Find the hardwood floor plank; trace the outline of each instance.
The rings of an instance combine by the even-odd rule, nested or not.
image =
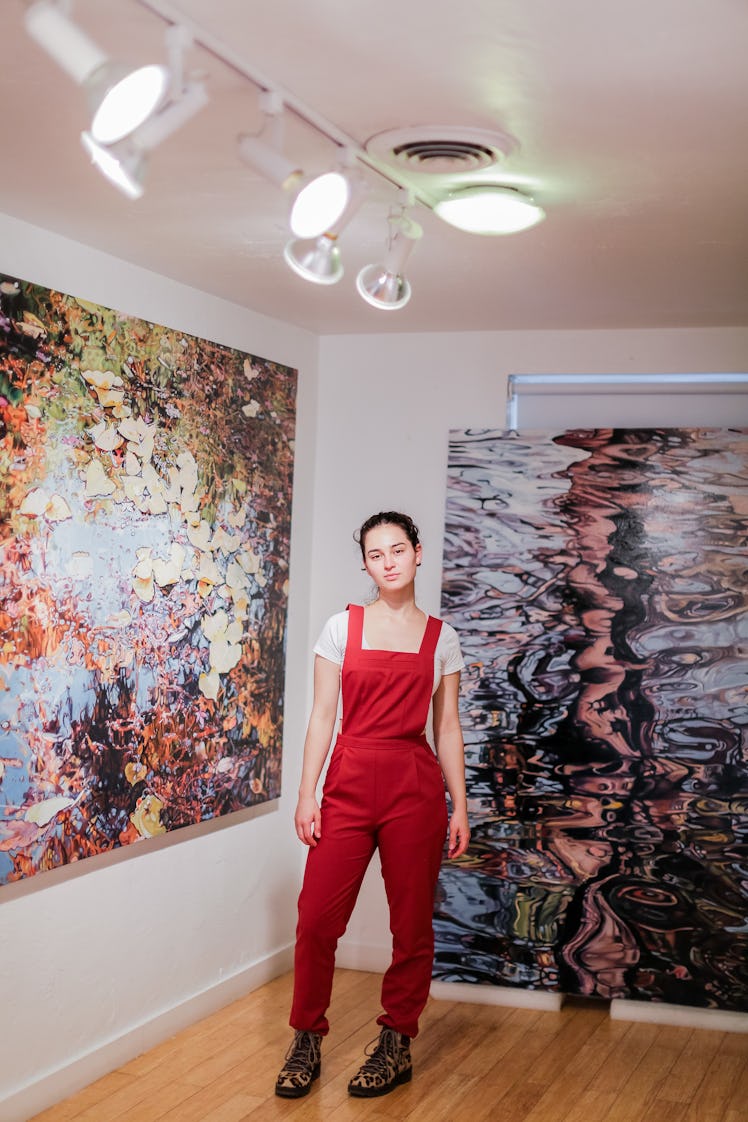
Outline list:
[[[741,1056],[731,1052],[721,1051],[714,1056],[707,1072],[696,1090],[694,1098],[686,1115],[686,1122],[723,1122],[724,1115],[732,1105],[731,1101],[734,1090],[743,1072],[744,1062]]]
[[[347,1092],[348,1082],[363,1060],[365,1047],[377,1034],[381,976],[362,972],[337,970],[330,1012],[331,1032],[323,1043],[322,1075],[308,1096],[298,1100],[283,1100],[274,1095],[275,1079],[293,1035],[287,1023],[293,985],[290,973],[231,1003],[41,1114],[29,1122],[272,1122],[715,1122],[748,1122],[748,1036],[609,1020],[604,1004],[573,1001],[556,1013],[431,999],[423,1013],[421,1034],[413,1041],[413,1081],[378,1099],[352,1099]]]
[[[130,1084],[132,1079],[119,1071],[115,1071],[101,1078],[59,1104],[48,1109],[35,1116],[33,1122],[68,1122],[81,1112],[96,1104],[101,1102],[117,1091]]]
[[[605,1122],[611,1109],[617,1098],[616,1092],[601,1092],[588,1090],[583,1092],[569,1111],[563,1116],[558,1118],[558,1122]]]
[[[678,1047],[653,1044],[645,1053],[620,1090],[617,1100],[610,1111],[606,1122],[639,1122],[655,1098],[663,1081],[680,1053]]]
[[[690,1103],[697,1088],[703,1079],[715,1055],[724,1044],[724,1039],[727,1034],[716,1032],[692,1031],[683,1050],[661,1085],[659,1092],[663,1099],[675,1102]]]

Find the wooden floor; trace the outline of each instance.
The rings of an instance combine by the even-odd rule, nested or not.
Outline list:
[[[414,1080],[381,1099],[352,1099],[346,1094],[347,1081],[360,1063],[365,1045],[376,1033],[380,976],[341,969],[336,975],[330,1033],[323,1047],[322,1077],[307,1097],[297,1101],[275,1098],[273,1084],[292,1034],[286,1024],[292,976],[281,977],[193,1026],[35,1118],[34,1122],[111,1122],[118,1120],[181,1122],[263,1122],[287,1118],[297,1122],[382,1122],[396,1119],[411,1122],[721,1122],[748,1122],[748,1035],[610,1021],[604,1004],[573,1001],[558,1012],[540,1012],[431,1000],[423,1016],[421,1033],[413,1045]]]

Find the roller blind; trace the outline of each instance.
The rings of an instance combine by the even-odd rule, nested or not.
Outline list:
[[[558,430],[597,427],[748,427],[748,373],[704,373],[681,375],[644,375],[622,374],[587,375],[542,374],[510,375],[508,384],[507,427],[514,430],[545,429]]]

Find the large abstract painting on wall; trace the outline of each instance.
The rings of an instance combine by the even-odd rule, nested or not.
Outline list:
[[[604,998],[651,1000],[748,1011],[748,429],[673,429],[514,434],[476,430],[451,433],[442,611],[460,632],[466,661],[461,702],[466,741],[473,842],[464,860],[443,868],[437,897],[435,977],[447,981],[515,986]]]
[[[0,274],[0,885],[279,796],[296,376],[288,367]]]

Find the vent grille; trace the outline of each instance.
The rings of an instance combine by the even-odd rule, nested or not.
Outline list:
[[[469,173],[493,167],[512,151],[516,144],[513,138],[503,133],[450,126],[424,126],[416,128],[390,130],[373,136],[366,144],[366,151],[393,166],[426,175],[452,175]]]
[[[429,140],[414,141],[399,145],[392,149],[392,154],[399,165],[405,165],[413,170],[433,174],[447,174],[455,172],[469,172],[489,167],[497,162],[494,150],[484,145],[448,139],[442,140]]]

